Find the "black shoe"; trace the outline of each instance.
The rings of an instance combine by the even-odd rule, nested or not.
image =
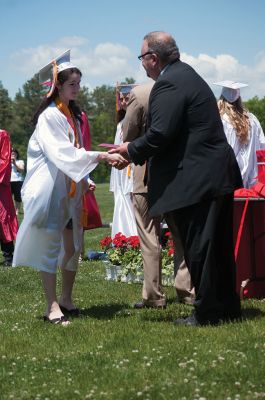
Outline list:
[[[240,301],[239,299],[235,301],[234,304],[229,307],[226,307],[226,309],[224,311],[222,320],[225,322],[238,322],[242,321],[242,318]]]
[[[177,325],[196,326],[217,325],[221,322],[221,321],[217,319],[213,320],[198,320],[198,318],[194,315],[196,314],[192,314],[192,315],[186,318],[179,318],[175,321],[173,322]]]
[[[69,310],[63,306],[61,305],[59,305],[61,310],[64,314],[66,314],[70,316],[80,316],[81,314],[81,313],[80,309],[76,308],[70,309]]]
[[[237,312],[233,313],[234,312],[230,312],[225,314],[222,320],[227,323],[232,322],[242,322],[242,316],[241,312]]]
[[[8,260],[6,259],[2,264],[3,266],[8,267],[12,267],[12,260]]]
[[[174,321],[174,324],[178,325],[195,326],[201,326],[201,325],[195,316],[196,315],[192,315],[186,318],[178,318],[178,319]]]
[[[44,322],[48,322],[55,325],[63,325],[64,322],[69,322],[69,320],[64,315],[62,316],[57,318],[51,319],[50,320],[47,316],[43,316],[43,318]]]
[[[142,302],[135,303],[133,307],[135,309],[137,309],[152,308],[157,309],[165,309],[166,307],[166,303],[165,305],[147,304],[142,301]]]

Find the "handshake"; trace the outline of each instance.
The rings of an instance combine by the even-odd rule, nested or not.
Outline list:
[[[113,148],[106,153],[100,153],[105,155],[106,156],[105,160],[108,164],[116,168],[117,169],[121,170],[128,166],[130,162],[129,155],[127,150],[129,142],[126,142],[114,148]]]

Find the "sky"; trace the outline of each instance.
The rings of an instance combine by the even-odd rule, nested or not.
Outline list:
[[[92,90],[101,84],[114,85],[128,77],[134,78],[138,84],[147,81],[145,72],[137,57],[141,51],[141,46],[144,35],[150,31],[161,30],[168,32],[174,37],[180,49],[181,60],[190,64],[208,83],[218,98],[221,88],[212,84],[217,81],[230,80],[246,83],[250,86],[240,90],[243,100],[257,96],[262,99],[265,95],[265,0],[93,0],[65,0],[60,2],[53,0],[0,0],[0,80],[11,98],[45,65],[66,50],[71,48],[71,61],[83,72],[82,84]]]

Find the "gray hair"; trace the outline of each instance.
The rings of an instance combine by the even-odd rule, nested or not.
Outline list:
[[[148,51],[156,53],[159,57],[163,63],[169,63],[179,59],[180,56],[179,49],[174,38],[169,34],[165,32],[159,31],[155,31],[149,33],[144,36],[144,40],[148,43]]]

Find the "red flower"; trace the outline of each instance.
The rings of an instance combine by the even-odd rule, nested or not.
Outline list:
[[[101,240],[99,241],[101,242],[99,242],[102,249],[109,248],[112,243],[112,238],[109,236],[107,236]]]
[[[104,251],[108,250],[111,246],[122,249],[125,251],[128,249],[138,249],[140,245],[138,236],[133,236],[127,237],[120,232],[118,233],[117,233],[113,239],[111,237],[107,236],[101,240],[99,242]]]
[[[124,235],[120,232],[118,233],[117,233],[113,239],[112,244],[113,242],[114,247],[121,248],[126,248],[127,246],[127,239],[125,235]]]
[[[165,247],[173,247],[173,244],[172,235],[170,231],[166,231],[163,235],[162,240],[162,245]]]
[[[131,236],[129,237],[128,237],[127,241],[129,245],[133,248],[138,248],[140,243],[139,240],[138,236]]]
[[[174,254],[174,248],[169,248],[168,250],[168,254],[169,256],[173,256]]]

